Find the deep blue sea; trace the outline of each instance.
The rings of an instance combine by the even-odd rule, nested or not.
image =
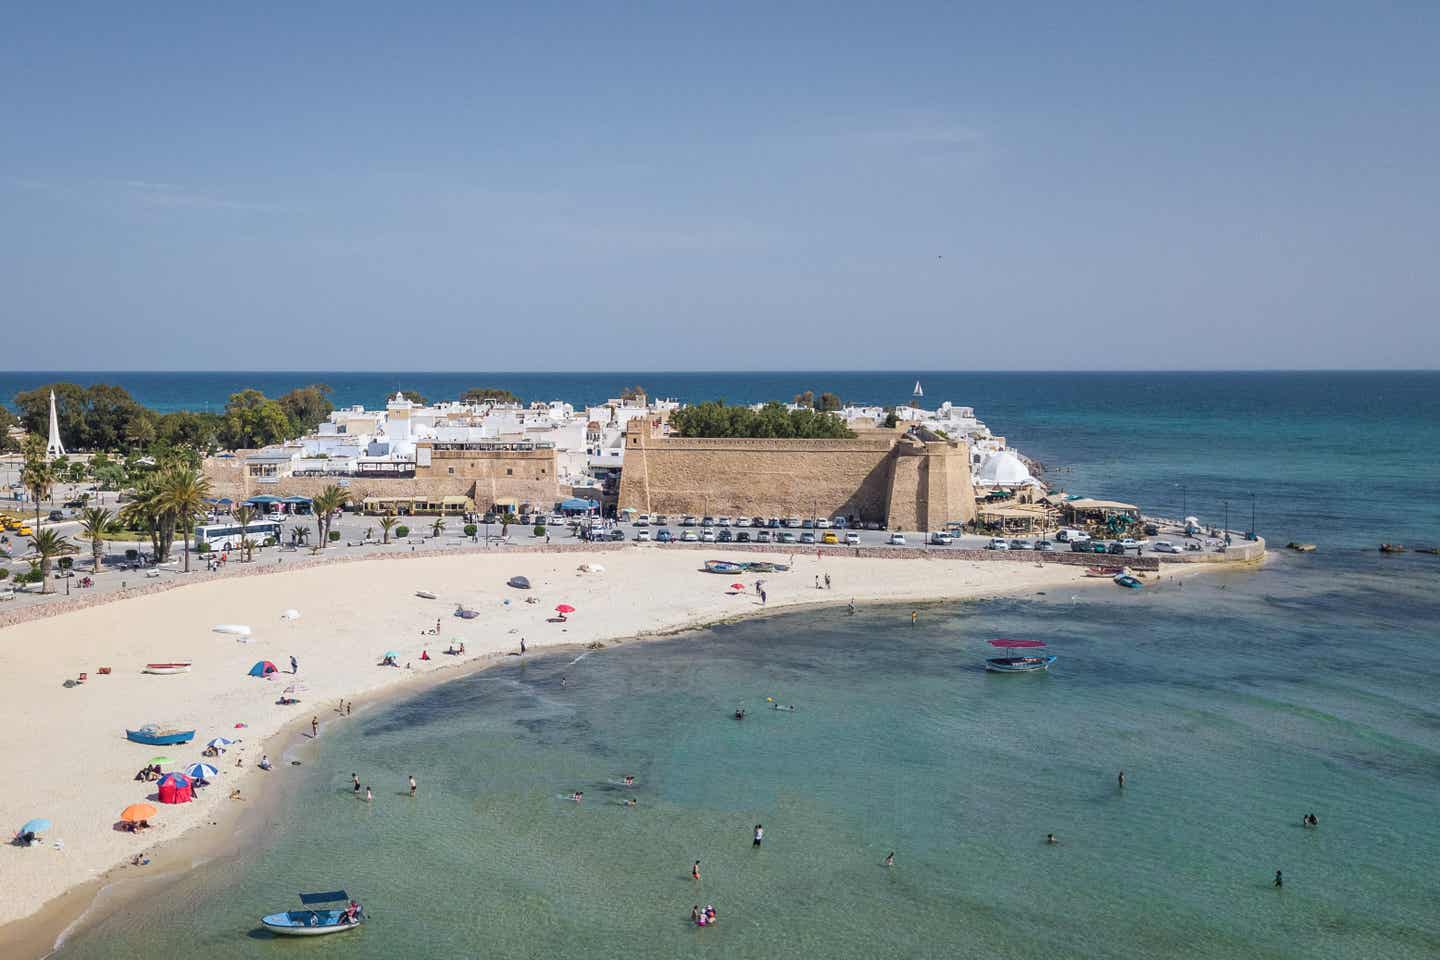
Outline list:
[[[1420,960],[1440,956],[1440,710],[1439,706],[1440,556],[1378,554],[1378,542],[1440,543],[1440,374],[1435,373],[921,374],[927,401],[964,403],[1072,491],[1133,499],[1155,514],[1193,513],[1243,529],[1253,502],[1259,529],[1273,544],[1310,539],[1321,549],[1148,589],[934,604],[912,628],[907,607],[801,612],[588,653],[560,651],[458,680],[337,726],[294,768],[285,805],[240,856],[209,864],[74,936],[61,958],[112,960],[199,951],[212,958],[336,957],[771,958],[1295,958]],[[631,382],[683,399],[765,400],[812,388],[875,404],[908,401],[915,374],[328,375],[114,375],[145,404],[218,407],[227,391],[251,384],[272,393],[319,379],[334,386],[338,403],[378,404],[397,383],[440,397],[473,385],[507,386],[527,398],[604,399]],[[334,943],[278,943],[256,927],[259,913],[289,906],[297,890],[341,882],[368,902],[374,922]],[[1060,659],[1048,676],[996,676],[981,669],[986,636],[1040,637]],[[693,904],[715,903],[723,922],[703,931],[686,922]],[[352,769],[377,784],[375,804],[356,803],[347,786]],[[738,700],[760,708],[741,725],[729,717]],[[800,707],[784,715],[763,709],[768,696]],[[410,772],[424,785],[418,802],[404,795]],[[11,390],[54,377],[2,378]],[[767,827],[762,850],[749,844],[755,822]]]
[[[1206,522],[1247,530],[1253,505],[1257,527],[1273,541],[1304,540],[1358,548],[1385,542],[1440,542],[1440,372],[952,373],[879,372],[707,373],[640,371],[604,373],[392,373],[320,372],[0,373],[0,399],[54,380],[118,383],[156,410],[221,410],[230,393],[253,387],[273,396],[312,382],[330,385],[336,405],[380,406],[397,388],[416,389],[432,400],[453,397],[470,386],[504,387],[529,400],[563,399],[578,405],[603,401],[638,383],[655,396],[694,402],[718,398],[737,404],[789,398],[804,390],[833,391],[851,403],[888,404],[909,402],[916,379],[923,384],[926,407],[945,401],[974,407],[978,416],[1021,451],[1047,465],[1051,483],[1073,492],[1137,502],[1149,513],[1167,516],[1199,515]]]

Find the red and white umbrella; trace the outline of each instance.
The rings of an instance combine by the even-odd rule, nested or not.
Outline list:
[[[575,612],[575,608],[568,604],[560,604],[555,607],[556,612],[563,614],[567,614]]]
[[[743,592],[746,588],[745,584],[739,583],[732,583],[729,588],[738,592]]]

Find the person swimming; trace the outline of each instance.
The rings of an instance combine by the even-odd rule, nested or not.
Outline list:
[[[630,807],[634,807],[638,805],[637,798],[631,797],[625,801],[624,805]]]
[[[571,795],[570,799],[576,802],[580,802],[583,801],[583,791],[576,791]]]
[[[746,712],[743,707],[737,707],[734,713],[734,718],[737,720],[742,720],[745,718]]]
[[[1283,877],[1281,871],[1277,870],[1275,873],[1275,877],[1272,885],[1277,888],[1283,887]]]
[[[1053,833],[1048,833],[1046,839],[1047,844],[1054,845],[1058,845],[1059,841],[1058,840]]]
[[[635,785],[635,779],[634,775],[625,775],[623,779],[624,779],[624,786],[631,786]]]
[[[884,866],[889,867],[893,867],[894,863],[895,854],[893,851],[888,854],[884,860]]]

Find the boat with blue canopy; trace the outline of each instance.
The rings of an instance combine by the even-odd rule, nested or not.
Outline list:
[[[986,669],[993,672],[1020,673],[1046,671],[1057,659],[1054,655],[1040,654],[990,658],[986,659]],[[992,639],[987,642],[992,646],[1004,649],[1024,649],[1046,647],[1044,641],[1011,639]]]
[[[318,936],[356,929],[366,918],[364,908],[343,890],[299,894],[303,909],[270,914],[261,918],[262,926],[275,934],[289,936]],[[325,906],[329,904],[342,904],[338,907]]]
[[[1114,576],[1113,581],[1116,585],[1131,589],[1141,589],[1143,586],[1142,582],[1134,576],[1127,573],[1122,573]]]

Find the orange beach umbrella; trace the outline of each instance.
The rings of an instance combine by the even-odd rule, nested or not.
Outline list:
[[[157,816],[157,808],[147,803],[138,803],[125,807],[120,816],[120,820],[128,822],[137,822]]]

